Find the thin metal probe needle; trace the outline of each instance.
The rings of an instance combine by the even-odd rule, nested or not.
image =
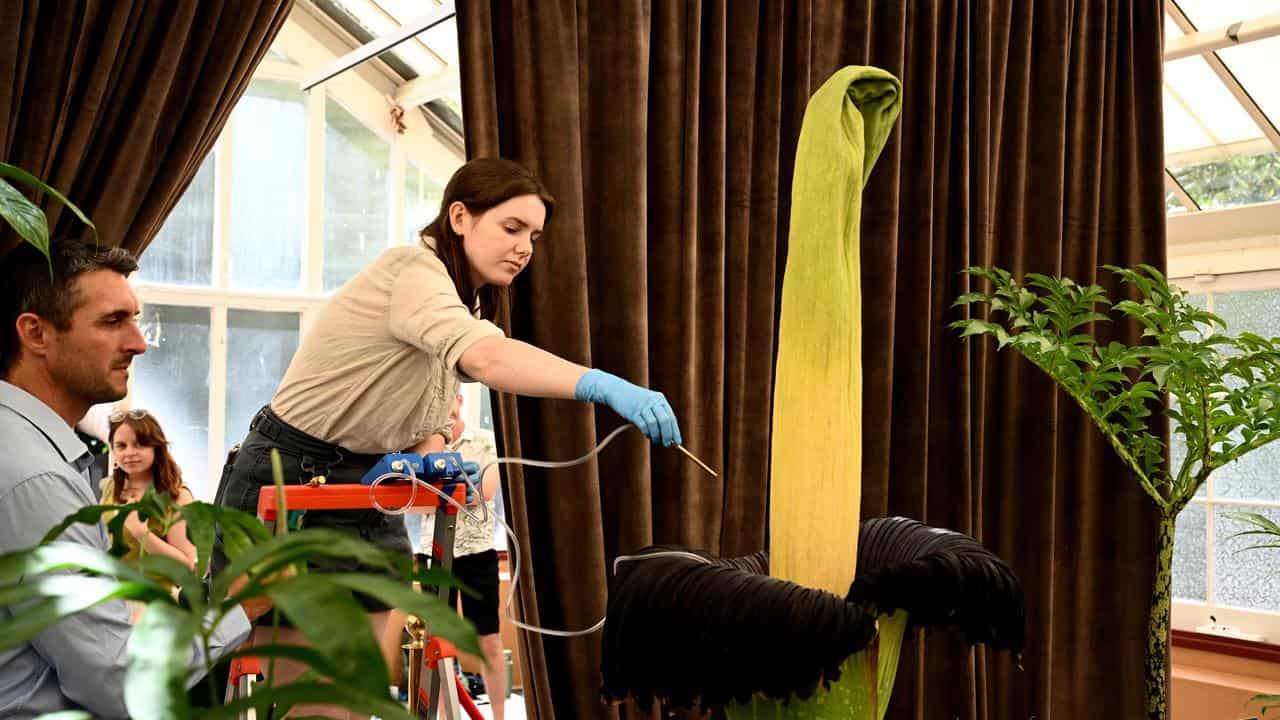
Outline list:
[[[673,446],[685,455],[708,473],[714,478],[718,478],[718,474],[713,470],[709,466],[688,450],[681,444],[677,444]]]

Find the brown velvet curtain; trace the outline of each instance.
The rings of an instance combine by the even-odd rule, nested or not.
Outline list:
[[[883,0],[592,2],[588,0],[473,0],[458,3],[467,153],[515,157],[531,165],[561,201],[530,272],[513,288],[513,336],[665,391],[678,412],[687,445],[724,472],[715,482],[676,455],[628,436],[591,467],[567,472],[508,474],[511,514],[528,554],[519,604],[526,619],[553,627],[584,627],[603,614],[610,559],[649,542],[681,543],[732,556],[764,547],[772,369],[795,145],[808,96],[835,70],[850,63],[886,67],[904,82],[903,113],[865,193],[862,238],[864,313],[864,514],[902,514],[975,535],[1012,564],[1028,592],[1030,645],[1021,660],[968,647],[943,633],[915,638],[906,649],[890,715],[895,718],[1078,718],[1105,706],[1114,717],[1141,717],[1145,619],[1154,566],[1155,511],[1083,415],[1028,363],[985,344],[963,342],[944,326],[961,315],[949,305],[969,284],[959,270],[974,263],[1067,275],[1116,287],[1100,264],[1164,263],[1161,110],[1161,4],[1155,0],[910,2]],[[598,702],[599,640],[524,636],[525,694],[536,718],[642,717],[634,708],[604,708]],[[621,420],[574,403],[501,398],[500,438],[509,454],[563,459],[581,454]],[[1135,341],[1136,328],[1115,329]]]
[[[194,177],[289,12],[293,0],[237,0],[233,2],[174,2],[170,0],[8,0],[0,3],[0,159],[26,169],[64,193],[95,222],[101,242],[141,252],[157,234],[163,222]],[[86,231],[72,214],[47,198],[42,201],[53,235],[82,235]],[[0,235],[0,255],[21,240],[6,228]]]

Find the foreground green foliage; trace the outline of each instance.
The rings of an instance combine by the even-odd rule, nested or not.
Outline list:
[[[26,605],[0,626],[0,649],[19,645],[68,616],[111,600],[128,599],[147,604],[130,642],[124,694],[132,716],[140,720],[183,718],[232,718],[250,706],[263,715],[273,703],[278,716],[297,703],[333,704],[386,719],[410,717],[403,707],[388,698],[389,673],[363,609],[351,593],[355,590],[424,619],[433,633],[455,643],[459,649],[480,655],[475,628],[433,595],[414,593],[409,586],[414,579],[426,585],[457,585],[448,572],[434,569],[414,571],[411,557],[385,551],[348,534],[326,529],[307,529],[275,536],[256,518],[233,509],[197,502],[182,507],[150,492],[139,502],[125,506],[87,506],[53,529],[37,547],[0,556],[0,606]],[[220,708],[209,677],[209,707],[192,707],[185,689],[191,643],[198,639],[208,649],[212,629],[243,600],[269,596],[277,610],[310,641],[311,648],[269,644],[234,653],[300,661],[310,667],[309,680],[278,687],[260,685],[252,697]],[[97,524],[107,513],[113,537],[122,538],[124,520],[132,509],[143,518],[165,518],[170,524],[184,519],[200,560],[194,572],[167,557],[144,555],[134,563],[121,560],[128,548],[119,543],[108,552],[56,539],[74,523]],[[205,586],[202,582],[213,545],[215,523],[221,526],[229,564]],[[356,559],[369,571],[353,573],[307,573],[306,562],[321,559]],[[166,582],[185,589],[176,599]]]

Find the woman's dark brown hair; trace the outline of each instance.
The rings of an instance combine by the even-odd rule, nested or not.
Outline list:
[[[546,222],[550,221],[555,205],[554,199],[533,173],[521,164],[502,158],[478,158],[467,163],[456,171],[446,186],[437,218],[420,231],[421,238],[435,237],[438,252],[463,302],[470,308],[479,307],[481,317],[503,324],[499,314],[505,310],[507,288],[488,285],[478,288],[474,287],[460,236],[454,232],[448,218],[448,209],[455,202],[461,202],[472,215],[479,215],[508,200],[525,195],[537,195],[546,208]]]
[[[154,462],[152,468],[153,488],[157,494],[164,494],[176,500],[183,485],[181,473],[169,450],[168,442],[159,423],[149,412],[139,417],[135,417],[131,414],[118,421],[110,423],[108,441],[109,445],[113,445],[117,430],[124,424],[132,428],[140,445],[154,449]],[[110,479],[103,486],[103,501],[123,504],[121,493],[126,485],[125,481],[127,474],[117,466],[112,472]]]

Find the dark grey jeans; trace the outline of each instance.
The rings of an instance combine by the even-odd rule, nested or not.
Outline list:
[[[271,468],[270,451],[275,448],[280,453],[285,485],[304,484],[316,475],[325,475],[327,484],[357,483],[381,456],[355,454],[306,434],[281,421],[269,408],[264,408],[254,418],[248,435],[229,459],[223,469],[215,503],[256,515],[261,487],[274,485]],[[323,527],[347,531],[385,550],[411,553],[403,517],[370,509],[347,511],[307,511],[303,519],[303,528]],[[362,569],[355,560],[314,562],[308,565],[317,572],[354,571]],[[215,575],[226,566],[226,558],[222,550],[222,535],[219,527],[211,560],[211,572]],[[363,605],[372,612],[386,610],[386,606],[371,598],[357,594]]]

